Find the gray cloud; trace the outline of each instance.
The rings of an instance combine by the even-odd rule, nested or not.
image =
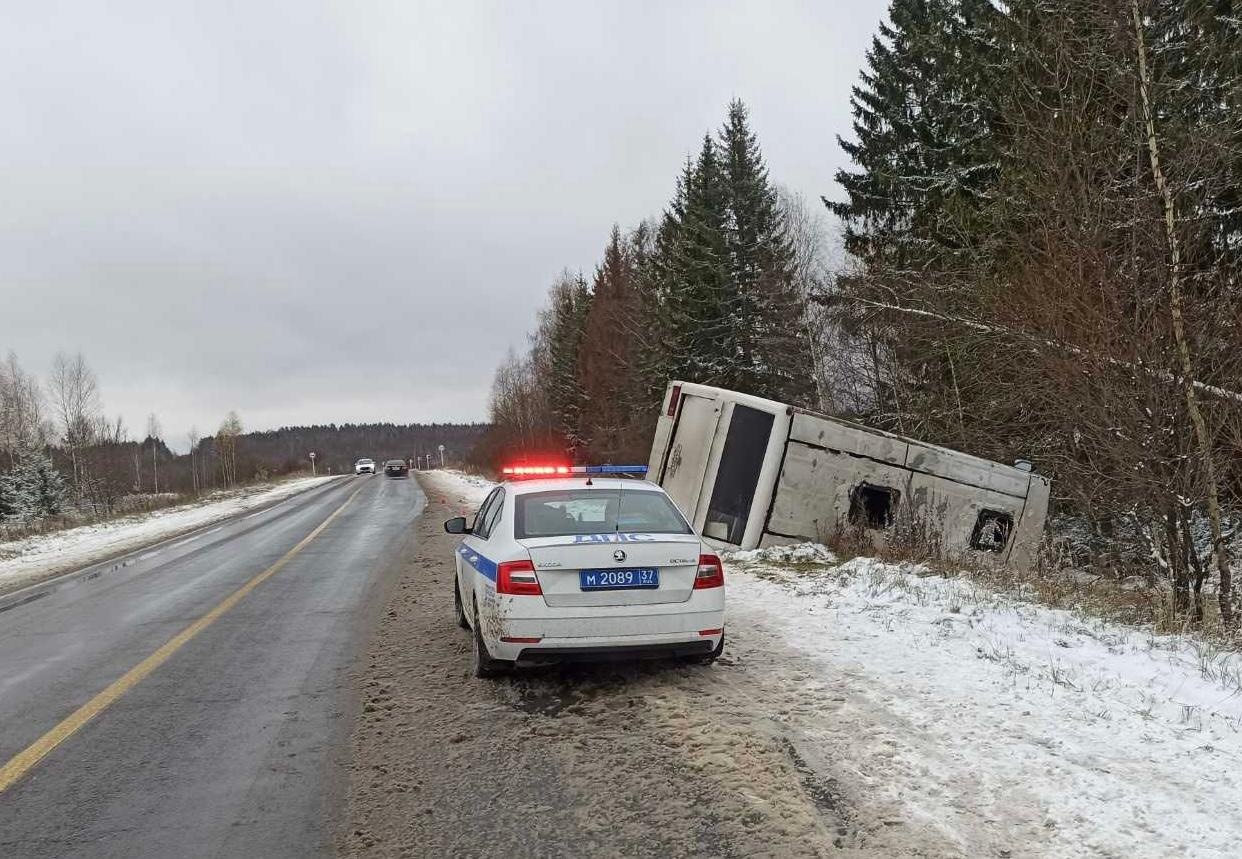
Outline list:
[[[630,226],[665,205],[681,163],[736,95],[748,102],[775,180],[810,197],[835,193],[831,174],[844,162],[834,135],[849,132],[848,95],[886,2],[843,0],[833,3],[195,3],[8,4],[0,45],[0,194],[0,348],[15,348],[28,367],[43,372],[57,349],[82,350],[99,374],[106,407],[138,429],[154,409],[173,438],[193,424],[210,431],[231,407],[252,427],[326,421],[482,419],[491,371],[509,347],[521,345],[548,284],[562,267],[591,269],[614,221]]]

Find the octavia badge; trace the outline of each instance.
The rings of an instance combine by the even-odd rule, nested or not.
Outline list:
[[[624,562],[627,557],[626,551],[619,549],[613,552],[614,560],[618,562]]]

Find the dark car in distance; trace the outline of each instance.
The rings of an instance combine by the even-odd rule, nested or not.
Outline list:
[[[408,466],[406,461],[397,459],[393,459],[386,462],[384,466],[384,472],[388,477],[401,478],[408,477]]]

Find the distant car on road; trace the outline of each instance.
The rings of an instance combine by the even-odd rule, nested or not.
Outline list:
[[[475,676],[489,677],[514,666],[552,662],[650,656],[679,657],[710,663],[723,652],[725,587],[722,565],[661,487],[645,480],[626,479],[624,473],[646,473],[643,466],[554,466],[505,469],[507,480],[491,492],[469,526],[463,516],[445,522],[447,533],[464,535],[457,551],[454,601],[458,625],[473,631]]]
[[[361,458],[355,464],[355,475],[368,474],[375,474],[376,468],[374,461],[368,458]]]
[[[408,477],[408,466],[405,460],[394,459],[386,462],[384,467],[384,471],[387,476],[397,478],[403,478]]]

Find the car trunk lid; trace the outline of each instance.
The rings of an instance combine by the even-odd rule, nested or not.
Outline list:
[[[701,546],[699,538],[692,534],[619,533],[528,538],[517,541],[529,551],[547,606],[554,607],[645,605],[685,602],[692,594]],[[595,582],[602,589],[583,589],[582,571],[612,572],[657,570],[659,587],[609,588],[617,576],[595,576]]]

